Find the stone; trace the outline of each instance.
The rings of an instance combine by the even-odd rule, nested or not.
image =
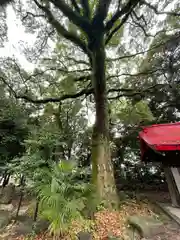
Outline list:
[[[15,191],[15,186],[13,184],[9,184],[9,185],[5,187],[2,191],[0,201],[0,203],[5,204],[10,204],[12,201]]]
[[[13,210],[15,210],[14,206],[11,204],[0,204],[0,211],[3,210],[1,211],[6,211],[13,212]]]
[[[118,237],[112,236],[108,236],[107,240],[122,240]]]
[[[137,229],[130,227],[132,228],[127,228],[126,233],[126,234],[123,239],[124,240],[141,240],[142,239],[138,231],[137,230]]]
[[[27,235],[32,233],[33,231],[33,222],[31,221],[26,221],[22,222],[18,222],[18,223],[14,231],[15,231],[17,236],[23,235]]]
[[[83,231],[79,232],[77,236],[78,238],[78,240],[92,240],[92,236],[91,233],[85,232],[81,232]]]
[[[46,231],[47,230],[49,226],[49,222],[41,219],[36,222],[32,222],[34,221],[29,217],[25,216],[22,217],[19,217],[18,221],[19,220],[17,225],[15,231],[17,235],[27,235],[33,233],[39,234]]]
[[[154,218],[155,217],[147,216],[140,216],[134,215],[129,217],[128,222],[131,227],[134,228],[140,233],[141,237],[142,237],[146,238],[151,237],[155,235],[163,233],[165,230],[164,224],[160,221]]]
[[[10,213],[7,211],[0,211],[0,229],[3,228],[9,224],[11,220]]]
[[[129,197],[124,191],[119,191],[118,194],[120,201],[125,201],[130,198]]]
[[[38,220],[38,221],[34,223],[34,225],[33,229],[36,234],[39,234],[46,231],[47,230],[49,226],[49,222],[46,220],[40,220],[42,219]]]

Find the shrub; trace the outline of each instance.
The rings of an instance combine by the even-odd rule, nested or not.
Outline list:
[[[87,198],[90,198],[93,194],[92,187],[89,183],[85,183],[81,181],[77,181],[77,175],[79,171],[77,167],[75,166],[73,162],[67,161],[62,161],[53,167],[47,179],[46,183],[42,184],[37,188],[38,192],[38,196],[40,201],[40,215],[46,219],[49,220],[50,224],[49,228],[50,232],[56,235],[61,236],[67,232],[71,225],[73,221],[79,221],[83,220],[83,214],[85,207],[86,209]]]

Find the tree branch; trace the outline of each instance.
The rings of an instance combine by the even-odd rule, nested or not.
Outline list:
[[[122,19],[120,24],[111,31],[108,35],[105,41],[106,46],[107,45],[113,36],[124,24],[127,20],[130,15],[132,10],[130,10]]]
[[[35,14],[31,12],[26,12],[26,14],[22,19],[23,22],[27,17],[31,16],[35,18],[36,17],[40,17],[45,18],[45,15],[41,14]]]
[[[115,92],[119,92],[119,94],[116,96],[111,97],[107,98],[110,100],[114,100],[122,97],[133,97],[137,95],[139,95],[143,97],[145,96],[144,94],[151,91],[152,90],[157,87],[162,87],[166,85],[170,85],[168,84],[155,84],[151,86],[140,91],[139,91],[132,89],[109,89],[108,92],[110,93]],[[126,93],[120,93],[121,92],[125,91],[124,92]]]
[[[78,78],[75,78],[74,81],[76,82],[80,82],[84,80],[86,81],[91,79],[91,75],[86,75],[88,76],[82,76]]]
[[[68,40],[69,40],[82,49],[84,53],[85,53],[90,57],[91,57],[87,47],[85,43],[76,35],[72,33],[71,33],[64,28],[55,18],[50,10],[46,7],[40,4],[39,4],[37,0],[34,0],[38,7],[45,13],[48,20],[51,25],[55,28],[58,33]]]
[[[45,104],[50,102],[57,103],[55,102],[60,102],[67,99],[74,99],[80,97],[84,95],[87,96],[94,93],[94,92],[93,88],[88,85],[87,88],[83,89],[80,91],[74,94],[65,94],[60,97],[53,97],[38,99],[34,99],[26,95],[18,95],[11,85],[6,81],[4,77],[0,77],[0,78],[2,81],[9,89],[12,93],[16,99],[23,99],[28,102],[30,102],[34,104]],[[116,88],[112,88],[107,91],[107,94],[112,93],[118,92],[120,94],[116,95],[118,96],[108,97],[109,100],[119,99],[117,98],[124,97],[132,97],[137,95],[144,96],[145,93],[149,92],[155,88],[158,87],[162,87],[170,84],[155,84],[153,85],[140,91],[130,88],[122,88],[118,89]],[[89,75],[85,77],[87,79],[92,76]]]
[[[80,14],[80,9],[76,1],[77,0],[71,0],[72,5],[79,14]]]
[[[64,58],[75,63],[76,64],[80,64],[88,66],[90,66],[90,64],[84,60],[77,60],[76,58],[70,57],[68,57]]]
[[[95,11],[95,14],[93,20],[92,19],[93,24],[101,24],[99,25],[103,24],[103,22],[107,16],[109,7],[111,2],[111,0],[99,0],[99,5],[98,3],[97,7]]]
[[[105,31],[108,32],[109,32],[114,25],[117,20],[122,16],[132,11],[137,5],[141,0],[129,0],[127,4],[122,7],[121,10],[118,9],[111,19],[108,21],[105,27]]]
[[[131,54],[122,56],[115,58],[108,58],[106,59],[108,63],[109,62],[114,61],[118,61],[123,59],[137,57],[135,56],[142,55],[151,51],[167,43],[167,41],[162,43],[161,43],[154,46],[149,49],[139,52],[135,53],[136,54]]]
[[[4,84],[4,85],[8,87],[11,93],[16,97],[17,96],[16,93],[9,83],[5,80],[5,78],[1,76],[0,79]]]
[[[88,89],[84,89],[79,92],[75,94],[66,94],[60,97],[56,97],[52,98],[54,97],[39,99],[33,99],[25,95],[15,96],[17,99],[24,99],[26,101],[36,104],[45,104],[51,102],[55,103],[63,101],[67,99],[74,99],[80,97],[84,95],[88,96],[88,95],[92,94],[93,90],[92,88]]]
[[[143,27],[139,22],[136,22],[133,18],[133,23],[131,22],[129,22],[130,25],[136,28],[140,28],[143,32],[144,36],[148,38],[149,37],[154,37],[154,36],[146,32],[145,27],[144,29],[144,25]]]
[[[90,12],[89,1],[87,0],[80,0],[81,5],[83,9],[83,13],[84,11],[83,15],[89,19],[90,19]]]
[[[45,104],[50,102],[57,103],[55,102],[60,102],[67,99],[74,99],[82,96],[85,95],[87,96],[93,93],[93,88],[86,88],[74,94],[65,94],[60,97],[53,97],[38,99],[34,99],[26,95],[18,95],[14,89],[11,86],[5,79],[6,78],[1,77],[0,78],[5,85],[9,88],[10,92],[12,92],[12,93],[16,99],[22,99],[28,102],[36,104]]]
[[[81,29],[87,33],[90,31],[90,23],[87,18],[81,16],[78,12],[74,12],[63,0],[50,0],[65,16],[76,25],[81,28]]]
[[[140,21],[142,19],[146,26],[148,25],[146,20],[143,14],[142,14],[139,16],[137,15],[135,11],[133,11],[133,13],[138,21]]]
[[[139,27],[143,32],[146,38],[147,37],[153,37],[153,35],[152,35],[148,33],[147,33],[145,28],[140,22],[141,17],[144,19],[142,16],[140,17],[139,18],[135,12],[134,10],[131,14],[131,18],[133,22],[135,25],[135,27]],[[135,16],[135,20],[134,18]]]
[[[180,16],[180,13],[165,11],[162,12],[158,11],[158,9],[156,7],[147,2],[143,0],[141,0],[141,3],[147,6],[154,11],[157,15],[164,14],[170,15],[173,16]]]
[[[60,71],[68,74],[76,72],[77,71],[69,71],[62,69],[52,68],[48,68],[50,69],[46,69],[43,71],[39,71],[33,74],[32,74],[26,78],[26,81],[28,81],[32,78],[36,77],[45,73],[48,71],[52,71],[50,70],[55,71],[53,70],[58,71]],[[75,78],[74,79],[75,82],[82,81],[82,80],[90,78],[91,75],[85,75],[83,76],[82,76]]]
[[[134,77],[138,77],[139,76],[152,74],[159,71],[163,71],[165,69],[160,68],[156,68],[158,69],[148,70],[143,72],[139,72],[134,74],[127,73],[123,73],[115,75],[111,75],[107,77],[107,81],[108,80],[112,78],[124,76]]]

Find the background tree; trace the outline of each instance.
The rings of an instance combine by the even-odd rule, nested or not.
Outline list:
[[[8,183],[8,182],[11,172],[8,171],[8,169],[7,164],[11,162],[15,157],[20,157],[25,151],[24,141],[26,137],[27,139],[29,129],[28,128],[28,110],[24,108],[19,103],[15,102],[13,98],[7,96],[7,91],[6,93],[5,88],[2,84],[0,87],[0,143],[1,141],[0,148],[0,175],[4,177],[3,187],[4,186]]]

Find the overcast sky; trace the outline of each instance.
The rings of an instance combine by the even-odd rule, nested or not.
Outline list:
[[[11,6],[8,6],[7,9],[7,16],[8,36],[8,43],[6,43],[4,48],[0,48],[0,56],[16,56],[24,67],[28,70],[32,70],[34,66],[34,65],[27,61],[25,57],[22,53],[21,49],[23,44],[21,43],[32,46],[35,41],[35,36],[31,34],[27,33],[25,33],[25,29],[24,28],[21,24],[21,22],[17,20],[14,12]]]

